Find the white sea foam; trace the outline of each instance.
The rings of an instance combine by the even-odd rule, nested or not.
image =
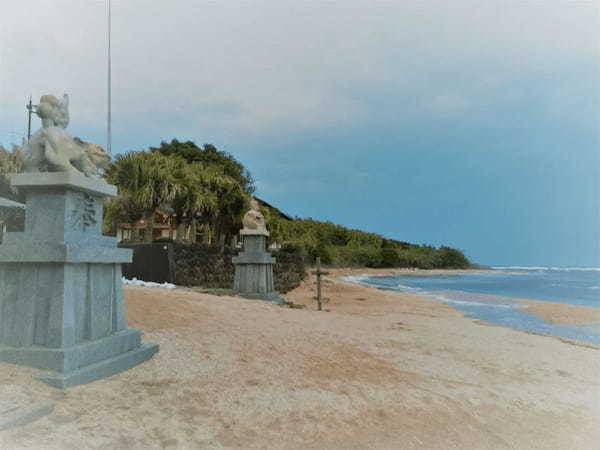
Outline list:
[[[400,284],[398,284],[394,287],[404,290],[409,291],[422,291],[422,288],[408,286]]]
[[[547,271],[600,271],[600,267],[564,267],[542,266],[496,266],[491,269],[502,270],[524,270]]]
[[[434,298],[443,302],[448,303],[467,306],[484,306],[489,307],[500,308],[513,309],[517,307],[517,304],[490,303],[486,303],[473,301],[453,299],[443,295],[430,293],[426,293],[427,296]]]
[[[357,284],[364,284],[369,277],[368,275],[346,275],[348,276],[343,276],[338,279],[340,279],[344,281],[346,281]]]
[[[175,289],[176,285],[169,283],[164,283],[148,282],[140,280],[137,280],[137,277],[130,280],[123,278],[123,284],[126,285],[161,288],[168,289]]]
[[[388,286],[387,289],[394,288],[399,291],[410,292],[417,292],[422,295],[439,300],[446,303],[450,303],[459,305],[476,306],[485,306],[501,308],[514,308],[514,305],[499,303],[486,303],[473,301],[453,299],[443,295],[425,290],[422,288],[408,286],[400,284],[396,284],[394,287]],[[387,287],[376,283],[369,283],[367,280],[372,277],[366,273],[362,275],[352,275],[340,277],[341,280],[348,281],[357,284],[366,285],[379,288],[385,288]]]

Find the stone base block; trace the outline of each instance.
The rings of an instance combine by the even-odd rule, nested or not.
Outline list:
[[[60,372],[68,372],[106,360],[139,347],[141,343],[141,336],[139,331],[135,329],[127,329],[101,339],[90,341],[64,348],[51,348],[39,346],[21,347],[0,346],[0,361],[4,362]]]
[[[159,347],[155,344],[141,345],[141,336],[139,331],[135,329],[127,329],[104,338],[65,348],[50,348],[38,346],[26,347],[16,347],[0,346],[0,361],[14,364],[23,365],[56,372],[56,374],[38,377],[42,381],[52,386],[63,389],[101,379],[128,369],[150,358],[157,352]]]
[[[82,368],[69,372],[37,377],[36,378],[58,389],[64,389],[88,383],[114,375],[127,370],[151,358],[159,349],[158,344],[145,344],[135,349],[122,354]]]

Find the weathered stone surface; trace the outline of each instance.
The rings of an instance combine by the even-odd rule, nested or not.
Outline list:
[[[232,258],[233,264],[276,264],[276,259],[269,254],[265,252],[252,251],[244,252],[237,256]]]
[[[26,365],[56,371],[58,375],[41,378],[46,382],[61,388],[92,381],[122,371],[152,356],[159,348],[154,345],[142,346],[139,330],[127,329],[123,302],[121,262],[131,262],[131,250],[116,248],[116,240],[101,235],[102,210],[103,199],[116,193],[114,186],[73,173],[50,173],[46,174],[25,174],[14,177],[13,184],[24,191],[27,199],[25,229],[24,233],[9,233],[0,248],[0,361]],[[38,184],[39,179],[48,184]]]
[[[41,376],[36,378],[50,385],[59,389],[63,389],[88,383],[111,376],[129,369],[151,358],[154,354],[158,352],[158,345],[152,344],[144,344],[130,351],[102,361],[98,363],[83,367],[80,369],[54,375]]]
[[[279,295],[274,289],[273,274],[273,266],[277,260],[266,251],[266,235],[260,230],[242,230],[244,246],[243,250],[238,256],[231,258],[235,266],[234,288],[242,296],[246,298],[267,300],[282,303],[283,299]]]
[[[242,234],[249,232],[258,234],[262,234],[268,236],[269,234],[266,228],[266,225],[264,217],[260,211],[260,208],[258,202],[255,198],[251,198],[251,208],[244,216],[242,220],[244,229],[242,230]]]
[[[11,242],[5,242],[0,253],[0,262],[8,263],[12,262],[17,263],[97,263],[105,264],[116,263],[127,263],[131,262],[131,251],[128,249],[94,246],[87,245],[85,246],[77,245],[55,244],[35,244],[35,242],[27,242],[20,244],[14,244]],[[12,240],[12,234],[18,233],[10,233],[7,240]]]
[[[82,141],[81,139],[71,137],[65,130],[69,122],[69,114],[68,110],[69,98],[66,93],[61,100],[52,95],[45,95],[41,97],[35,113],[42,119],[42,128],[34,133],[21,150],[23,157],[23,168],[25,172],[70,172],[84,174],[88,177],[97,177],[99,169],[105,169],[110,161],[110,156],[98,145]]]
[[[117,187],[100,180],[87,177],[78,172],[40,172],[38,173],[22,173],[14,176],[11,180],[11,185],[18,188],[23,187],[33,188],[38,187],[44,191],[54,187],[65,188],[73,188],[77,191],[105,197],[113,197],[117,195]]]
[[[267,237],[271,234],[266,230],[249,229],[245,228],[240,231],[240,235],[244,236],[249,235],[263,236]]]

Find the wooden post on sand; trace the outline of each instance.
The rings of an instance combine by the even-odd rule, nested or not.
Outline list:
[[[316,257],[316,271],[311,272],[316,276],[317,292],[317,296],[314,298],[317,302],[319,311],[322,311],[322,304],[328,300],[323,298],[322,299],[321,277],[324,275],[328,275],[328,272],[321,271],[321,261],[320,257]]]

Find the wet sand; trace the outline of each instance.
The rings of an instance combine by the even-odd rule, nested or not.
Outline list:
[[[161,351],[155,358],[121,375],[61,392],[31,379],[37,370],[0,363],[0,393],[24,400],[52,399],[57,403],[52,415],[22,427],[0,432],[1,449],[204,449],[508,449],[595,449],[600,439],[600,352],[595,348],[505,328],[480,324],[448,305],[421,296],[383,291],[338,280],[337,276],[357,271],[334,271],[325,279],[324,295],[330,299],[323,312],[316,312],[312,279],[284,297],[305,309],[283,308],[266,302],[213,296],[190,291],[127,287],[125,291],[130,325],[144,330],[144,341],[160,343]]]
[[[596,323],[600,326],[600,308],[572,305],[556,302],[531,299],[516,299],[514,300],[523,305],[523,309],[541,318],[546,322],[557,325],[576,325]],[[486,270],[419,270],[397,269],[331,269],[329,272],[332,277],[338,277],[352,275],[356,276],[364,274],[379,275],[421,275],[425,276],[443,274],[452,274],[482,272],[486,272]]]
[[[589,307],[574,305],[570,305],[554,302],[524,299],[518,300],[525,305],[524,309],[529,312],[539,316],[547,322],[558,325],[565,324],[575,324],[579,325],[583,324],[596,323],[600,324],[600,308]]]

